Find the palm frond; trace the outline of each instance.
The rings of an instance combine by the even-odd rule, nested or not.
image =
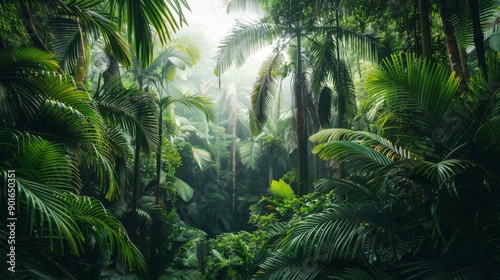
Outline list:
[[[250,118],[252,133],[255,135],[261,131],[263,125],[269,116],[272,106],[273,97],[274,97],[279,89],[279,80],[282,78],[279,74],[284,63],[284,56],[279,52],[271,54],[262,65],[253,87],[250,97],[251,102],[250,111]]]
[[[328,160],[333,160],[336,162],[343,162],[347,168],[351,170],[352,174],[361,175],[368,177],[375,176],[376,171],[394,162],[382,153],[371,148],[357,143],[344,141],[336,141],[317,145],[313,150],[313,153],[317,154],[321,159]]]
[[[125,89],[109,88],[98,92],[94,98],[100,113],[107,122],[119,126],[130,134],[141,143],[141,149],[146,152],[155,150],[159,143],[158,128],[158,119],[156,115],[156,110],[154,102],[154,97],[139,90],[133,89]]]
[[[52,20],[49,24],[53,26],[54,32],[54,41],[51,45],[51,49],[61,62],[61,66],[62,70],[66,73],[71,73],[75,69],[78,56],[78,50],[81,46],[82,41],[83,41],[79,26],[75,20],[67,18],[58,18]]]
[[[405,134],[409,142],[418,141],[427,146],[429,139],[445,142],[449,139],[437,139],[435,133],[453,125],[448,117],[451,106],[459,86],[459,80],[444,67],[422,60],[417,59],[414,55],[408,54],[406,55],[395,55],[384,61],[384,67],[374,71],[367,79],[366,88],[370,95],[370,102],[377,104],[382,104],[383,111],[378,122],[382,129],[393,131],[398,136]]]
[[[475,169],[481,169],[476,163],[467,160],[453,159],[448,159],[450,160],[445,160],[435,163],[434,162],[420,161],[414,164],[416,172],[429,179],[435,182],[440,186],[445,183],[449,182],[460,173],[469,172]]]
[[[172,33],[179,29],[186,21],[184,14],[184,8],[189,10],[189,6],[186,0],[168,0],[170,1],[154,0],[139,1],[131,0],[113,0],[110,4],[113,8],[111,15],[115,12],[118,16],[118,25],[125,23],[128,34],[129,41],[133,42],[135,55],[138,57],[143,68],[147,68],[153,58],[153,43],[154,32],[157,33],[162,43],[166,44]]]
[[[262,150],[261,143],[258,141],[250,141],[242,144],[238,149],[241,159],[241,161],[245,167],[250,168],[255,168],[258,164],[262,155]]]
[[[121,256],[132,269],[137,270],[141,278],[148,279],[147,267],[143,256],[129,238],[126,230],[123,226],[112,213],[105,209],[103,205],[98,200],[94,198],[82,196],[76,196],[72,194],[67,194],[62,197],[70,206],[71,216],[73,220],[82,225],[82,231],[93,236],[97,240],[99,250],[105,255],[106,251],[113,252],[116,248],[120,248],[119,252]]]
[[[215,57],[215,65],[214,72],[216,76],[220,76],[233,65],[242,66],[250,55],[253,54],[267,46],[273,39],[272,25],[264,21],[250,21],[246,22],[241,20],[236,22],[236,24],[230,32],[220,42],[218,51]]]
[[[215,106],[211,100],[207,97],[202,95],[192,94],[185,90],[180,97],[174,99],[173,102],[180,104],[184,106],[189,109],[195,108],[201,111],[205,116],[208,121],[215,121]]]
[[[341,179],[330,178],[326,179],[321,179],[313,183],[315,191],[325,194],[330,193],[335,197],[337,203],[357,203],[374,201],[380,199],[370,189],[352,181],[345,179]]]
[[[173,188],[173,189],[178,196],[186,202],[190,201],[192,199],[194,191],[192,187],[189,184],[182,180],[174,176],[170,175],[167,174],[167,185]]]
[[[193,157],[195,161],[198,165],[201,170],[204,170],[211,161],[212,163],[212,158],[210,152],[204,149],[195,147],[192,147]]]
[[[452,17],[452,21],[456,37],[457,43],[461,48],[465,48],[469,46],[473,45],[473,31],[470,7],[469,2],[461,0],[456,0],[454,4],[450,5],[453,14]],[[495,12],[495,7],[497,6],[497,2],[494,0],[488,0],[484,1],[478,1],[479,15],[481,23],[484,27],[492,18]]]
[[[4,76],[9,71],[5,71],[10,67],[15,66],[17,67],[30,65],[34,68],[36,68],[32,66],[37,66],[37,64],[44,66],[47,70],[52,71],[57,70],[59,66],[58,62],[53,58],[55,58],[54,54],[32,47],[20,47],[22,48],[8,49],[0,49],[0,66],[2,70],[1,72],[0,78],[9,78]]]
[[[312,57],[312,64],[313,72],[311,85],[313,92],[319,92],[320,88],[326,83],[335,79],[338,63],[342,58],[337,57],[336,52],[337,47],[339,47],[331,33],[327,33],[323,35],[318,35],[318,40],[314,37],[306,41],[306,44],[310,45],[309,50]]]
[[[318,110],[318,116],[320,125],[323,127],[327,127],[330,123],[332,115],[331,116],[332,102],[333,91],[328,87],[326,86],[321,89],[321,90],[319,94],[318,107],[317,112]]]
[[[378,248],[377,242],[383,242],[389,246],[389,249],[396,245],[391,242],[392,238],[391,233],[386,231],[390,226],[390,217],[389,210],[385,209],[385,203],[371,203],[367,204],[362,203],[358,204],[346,204],[336,205],[330,209],[321,213],[311,215],[306,219],[299,222],[289,231],[279,245],[285,251],[295,256],[301,256],[306,260],[330,263],[336,260],[349,260],[359,257],[361,253],[366,254],[373,254]]]
[[[259,280],[260,279],[277,280],[282,279],[305,280],[309,280],[314,279],[323,272],[325,268],[321,266],[317,265],[304,265],[300,259],[286,254],[282,252],[278,251],[263,261],[261,267],[265,271],[258,275]]]

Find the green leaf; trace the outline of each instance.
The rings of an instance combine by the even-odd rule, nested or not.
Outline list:
[[[276,198],[286,200],[290,200],[294,198],[295,198],[295,194],[293,190],[290,185],[285,182],[281,179],[279,181],[273,180],[270,187],[273,194]]]

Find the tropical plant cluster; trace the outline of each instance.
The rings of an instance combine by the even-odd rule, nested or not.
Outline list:
[[[0,214],[1,279],[415,279],[497,279],[500,274],[500,69],[500,4],[499,0],[335,1],[273,0],[222,0],[227,12],[254,13],[257,19],[239,19],[216,46],[201,34],[184,30],[190,0],[5,0],[0,3],[0,206],[15,205]],[[269,51],[252,80],[243,81],[234,67],[243,67],[259,50]],[[15,270],[5,257],[15,250]],[[15,244],[9,224],[15,216]]]

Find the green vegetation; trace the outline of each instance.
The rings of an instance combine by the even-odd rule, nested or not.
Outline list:
[[[187,28],[191,4],[200,4],[194,0],[57,0],[43,1],[7,0],[0,3],[0,202],[0,229],[1,279],[392,279],[496,279],[500,273],[500,46],[500,2],[496,0],[427,0],[411,1],[237,0],[221,1],[228,12],[253,13],[258,19],[239,19],[217,44],[201,31]],[[262,50],[269,53],[255,65],[255,54]]]

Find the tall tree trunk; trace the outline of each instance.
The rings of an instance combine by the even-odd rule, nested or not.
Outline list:
[[[159,130],[158,128],[159,136],[159,145],[157,150],[156,167],[156,178],[157,176],[156,194],[155,203],[159,205],[160,182],[161,184],[161,157],[162,153],[163,131],[163,126],[162,128],[163,120],[163,107],[160,99],[159,104]]]
[[[451,68],[452,71],[456,72],[459,77],[463,78],[463,68],[462,70],[458,45],[455,36],[454,28],[452,22],[451,16],[451,12],[449,6],[448,0],[439,0],[440,15],[443,25],[444,31],[447,50]]]
[[[420,20],[421,37],[422,45],[422,53],[424,57],[428,59],[432,59],[431,36],[430,20],[429,15],[429,5],[428,0],[419,0]]]
[[[298,190],[299,196],[302,196],[308,192],[308,177],[307,138],[306,101],[304,84],[302,72],[301,49],[301,34],[298,30],[296,35],[297,41],[297,65],[295,81],[295,95],[296,119],[298,147]]]
[[[460,52],[461,64],[463,72],[463,77],[465,84],[469,84],[470,73],[469,71],[467,59],[467,52],[465,47],[460,47]]]
[[[360,66],[360,56],[358,52],[357,59],[357,69],[359,77],[360,80],[363,81],[363,78]]]
[[[268,174],[268,186],[270,186],[272,182],[273,178],[273,167],[271,162],[269,163]],[[273,159],[274,161],[274,156]]]
[[[343,85],[341,79],[340,50],[339,35],[340,37],[339,30],[339,10],[337,5],[336,8],[336,17],[335,21],[336,25],[336,33],[335,37],[336,45],[335,47],[337,63],[336,68],[336,79],[335,83],[338,96],[338,117],[339,127],[343,128],[345,121],[345,115],[347,110],[346,105],[347,105],[346,98],[343,88]]]
[[[140,140],[136,139],[134,159],[134,163],[133,184],[133,188],[131,205],[132,217],[131,215],[132,222],[131,220],[132,227],[133,233],[132,231],[131,236],[135,237],[136,235],[136,231],[138,224],[137,206],[138,192],[139,177],[140,157]]]
[[[336,43],[336,47],[335,45],[336,51],[337,60],[336,79],[335,83],[336,85],[336,89],[338,93],[338,117],[339,127],[343,128],[347,127],[345,123],[347,108],[347,98],[346,94],[344,90],[343,84],[341,84],[341,76],[340,53],[340,45],[339,41],[340,35],[339,30],[339,11],[338,2],[336,2],[335,10],[336,38],[335,37]],[[344,166],[341,161],[339,164],[339,173],[341,178],[344,178]]]
[[[474,44],[476,48],[476,51],[478,62],[479,67],[483,74],[486,80],[488,80],[488,77],[485,53],[484,40],[484,35],[482,31],[480,20],[479,9],[478,4],[478,0],[469,0],[469,2],[472,18],[473,34]]]
[[[232,207],[232,214],[233,218],[235,216],[236,208],[236,117],[232,113],[230,117],[231,119],[231,134],[233,138],[231,145],[231,156],[230,154],[231,161],[232,183],[232,199],[231,203]],[[234,108],[232,108],[231,113],[235,112]],[[235,102],[230,102],[234,105],[232,106],[236,105]]]

